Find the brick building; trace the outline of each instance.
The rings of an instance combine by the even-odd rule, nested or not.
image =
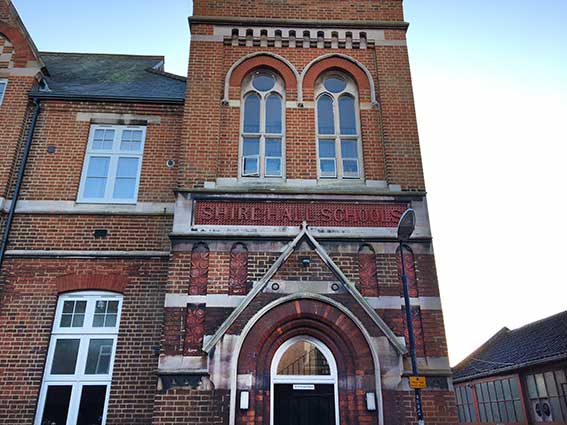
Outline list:
[[[411,306],[420,372],[429,379],[422,396],[428,425],[454,424],[457,420],[427,210],[401,0],[354,0],[337,2],[196,0],[192,17],[188,79],[165,73],[163,57],[38,52],[9,0],[0,0],[0,146],[0,206],[3,236],[0,299],[0,424],[367,424],[387,425],[416,423],[414,399],[407,380],[411,370],[407,349],[396,225],[402,212],[410,206],[417,212],[417,230],[403,252],[409,271]]]
[[[459,423],[478,424],[521,425],[530,425],[544,422],[557,425],[567,425],[567,311],[560,313],[513,330],[504,327],[454,368],[454,377],[457,402]]]

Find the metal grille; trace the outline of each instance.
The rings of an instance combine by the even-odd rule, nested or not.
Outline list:
[[[195,225],[219,225],[298,226],[304,221],[313,226],[328,227],[396,227],[401,216],[408,206],[404,203],[358,203],[336,202],[243,202],[198,200],[195,207]]]

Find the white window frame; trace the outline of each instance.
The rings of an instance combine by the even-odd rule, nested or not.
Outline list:
[[[336,71],[333,71],[322,74],[317,80],[315,87],[315,129],[317,137],[316,142],[318,180],[360,180],[364,177],[362,146],[360,112],[360,106],[357,86],[353,79],[344,73]],[[354,102],[355,116],[356,134],[352,135],[341,135],[340,127],[339,100],[344,95],[352,97]],[[334,134],[319,134],[319,125],[318,102],[321,97],[327,95],[333,100],[333,110]],[[323,175],[321,169],[321,159],[319,151],[319,140],[333,140],[335,143],[335,173],[333,176],[329,175]],[[344,173],[341,140],[351,140],[357,143],[357,156],[358,174],[348,175]],[[344,90],[338,93],[334,93],[328,90],[324,86],[324,82],[326,78],[335,76],[341,78],[346,82],[346,86]],[[322,158],[330,160],[332,158]]]
[[[334,386],[335,424],[339,425],[339,406],[338,383],[338,371],[335,359],[329,348],[319,340],[309,336],[300,335],[291,338],[283,343],[278,349],[274,355],[271,366],[270,373],[271,378],[270,395],[270,425],[274,425],[274,401],[275,396],[274,387],[275,384],[328,384]],[[289,348],[297,342],[307,342],[315,346],[324,356],[329,366],[330,371],[330,375],[277,375],[277,368],[282,358]]]
[[[41,425],[46,399],[48,386],[72,386],[66,425],[75,425],[78,417],[82,388],[89,385],[106,386],[106,392],[103,412],[102,425],[105,425],[113,371],[123,299],[122,295],[109,292],[91,291],[83,291],[61,295],[58,300],[40,393],[34,425]],[[56,343],[60,339],[79,339],[80,343],[75,368],[75,373],[66,375],[60,374],[54,376],[51,372]],[[109,370],[107,374],[85,374],[89,344],[92,339],[113,339],[113,345],[109,365]],[[87,301],[84,320],[82,327],[60,327],[64,301]],[[93,327],[92,322],[94,318],[95,305],[97,301],[118,301],[117,317],[115,327]]]
[[[246,181],[253,179],[274,181],[272,180],[285,180],[286,172],[286,155],[285,144],[286,124],[285,120],[286,114],[286,109],[285,86],[283,79],[276,73],[265,69],[260,69],[252,72],[244,78],[241,90],[242,95],[241,98],[239,158],[238,173],[239,179]],[[282,111],[282,132],[279,134],[265,132],[266,124],[266,102],[268,97],[273,94],[280,96]],[[254,94],[260,97],[260,129],[259,133],[244,133],[245,105],[246,96]],[[281,175],[266,175],[266,165],[267,159],[275,157],[266,157],[265,153],[266,139],[273,139],[281,139]],[[244,138],[259,138],[259,155],[254,155],[258,161],[258,173],[250,174],[244,174],[244,159],[252,156],[244,156]],[[254,77],[260,74],[270,75],[275,81],[274,87],[267,91],[263,92],[256,89],[252,84]]]
[[[0,79],[0,87],[4,87],[0,90],[0,107],[2,104],[4,99],[5,93],[7,89],[8,81],[7,79]]]
[[[83,165],[77,200],[78,203],[94,203],[117,204],[136,204],[138,195],[143,159],[146,135],[146,126],[111,125],[93,124],[90,129],[86,152]],[[91,198],[84,196],[86,185],[88,166],[89,162],[92,157],[110,157],[108,175],[105,190],[105,196],[102,198]],[[134,195],[132,199],[118,198],[114,198],[113,195],[116,179],[118,162],[119,158],[139,158],[135,186]],[[122,135],[125,130],[133,130],[142,131],[141,147],[139,152],[121,151],[120,146]],[[114,137],[112,149],[107,150],[99,149],[93,149],[95,131],[101,129],[110,129],[114,130]]]

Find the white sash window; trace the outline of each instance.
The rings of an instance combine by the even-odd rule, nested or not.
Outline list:
[[[78,202],[91,203],[136,203],[140,177],[146,131],[146,127],[136,127],[116,125],[93,125],[90,132],[80,185],[78,198]]]

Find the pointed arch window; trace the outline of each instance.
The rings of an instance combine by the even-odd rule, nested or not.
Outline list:
[[[361,175],[361,163],[360,130],[358,106],[358,90],[353,80],[345,74],[334,71],[320,77],[316,85],[317,137],[318,163],[319,177],[323,179],[358,179]]]
[[[242,89],[243,96],[242,103],[241,148],[240,177],[279,178],[284,177],[285,129],[284,117],[285,93],[284,82],[280,76],[269,70],[258,70],[251,73],[244,79]]]

